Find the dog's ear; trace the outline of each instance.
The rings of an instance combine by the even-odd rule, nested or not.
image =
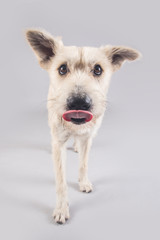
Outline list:
[[[41,67],[45,69],[48,69],[50,65],[52,58],[54,57],[59,46],[60,45],[62,45],[62,41],[61,40],[57,38],[53,38],[49,33],[43,30],[44,31],[41,31],[33,29],[30,29],[26,31],[26,37],[36,56],[37,57]]]
[[[106,46],[105,48],[105,52],[108,58],[112,65],[114,71],[118,70],[124,62],[124,61],[128,60],[129,61],[133,61],[141,57],[141,54],[136,50],[128,47],[118,46]]]

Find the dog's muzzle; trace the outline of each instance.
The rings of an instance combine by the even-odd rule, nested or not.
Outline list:
[[[90,121],[93,117],[93,115],[90,111],[92,105],[92,101],[90,97],[88,95],[84,94],[83,95],[73,96],[69,97],[67,100],[67,110],[63,115],[63,119],[67,121],[70,121],[75,124],[83,124]]]

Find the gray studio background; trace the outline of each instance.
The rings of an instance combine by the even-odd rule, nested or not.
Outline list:
[[[160,239],[159,227],[160,219],[160,120],[160,86],[159,65],[160,45],[159,24],[160,20],[158,0],[146,1],[137,0],[133,1],[124,0],[118,1],[82,1],[21,0],[9,1],[1,1],[0,12],[0,227],[0,238],[4,240],[15,239],[46,240],[76,239],[141,240]],[[79,192],[77,183],[78,173],[78,155],[70,150],[67,151],[67,179],[69,187],[70,209],[71,218],[65,226],[58,226],[51,222],[52,211],[55,204],[55,186],[51,156],[50,141],[50,131],[48,127],[46,105],[48,86],[49,82],[47,73],[39,67],[36,59],[24,38],[24,30],[29,27],[40,27],[44,28],[56,36],[63,36],[63,40],[66,45],[91,46],[98,46],[108,44],[126,45],[138,49],[143,55],[142,61],[127,63],[113,76],[108,96],[108,108],[101,128],[95,140],[90,154],[89,169],[90,178],[94,186],[94,191],[89,195]]]

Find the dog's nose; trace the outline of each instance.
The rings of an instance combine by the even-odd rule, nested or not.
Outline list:
[[[83,95],[85,96],[72,96],[67,99],[67,106],[68,110],[84,110],[86,111],[90,109],[91,107],[92,102],[91,98],[87,95]]]

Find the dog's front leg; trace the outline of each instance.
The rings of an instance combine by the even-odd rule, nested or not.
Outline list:
[[[54,168],[55,172],[56,188],[56,207],[53,213],[53,216],[56,222],[61,224],[66,222],[65,221],[69,218],[69,208],[68,201],[67,186],[65,174],[65,167],[66,149],[65,142],[59,142],[59,141],[54,139],[52,143],[53,152]]]
[[[88,178],[88,158],[90,149],[92,142],[92,138],[90,137],[81,137],[79,140],[79,156],[80,160],[79,173],[79,181],[80,191],[89,193],[90,192],[92,191],[92,185]]]

